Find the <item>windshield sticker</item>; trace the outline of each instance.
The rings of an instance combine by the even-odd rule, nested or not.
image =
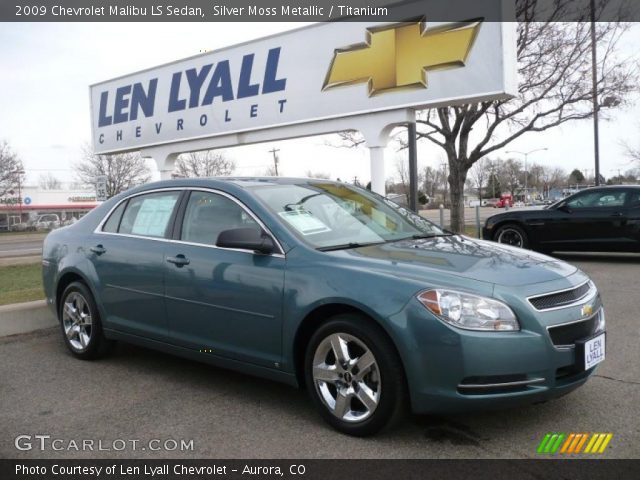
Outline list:
[[[303,235],[309,235],[328,232],[332,230],[321,221],[313,216],[310,212],[302,210],[279,212],[279,215],[293,227]]]

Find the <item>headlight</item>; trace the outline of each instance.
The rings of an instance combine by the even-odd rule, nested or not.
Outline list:
[[[435,289],[422,292],[416,297],[429,310],[444,321],[459,328],[484,331],[518,331],[520,327],[513,311],[505,304],[493,299],[455,291],[440,289]]]

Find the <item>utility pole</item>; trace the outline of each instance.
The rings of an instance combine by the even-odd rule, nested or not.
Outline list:
[[[278,164],[279,160],[277,154],[280,150],[281,149],[277,149],[274,147],[273,149],[269,150],[273,155],[274,165],[275,175],[278,176],[279,176],[278,169]]]
[[[596,28],[595,23],[596,19],[595,8],[595,0],[591,0],[590,4],[591,14],[591,42],[592,64],[592,86],[593,92],[592,96],[593,108],[594,130],[594,146],[595,168],[595,185],[600,186],[600,169],[599,146],[599,131],[598,118],[599,114],[598,95],[597,61],[596,40]]]
[[[408,140],[409,174],[409,208],[416,213],[419,213],[418,204],[418,182],[417,159],[417,142],[416,123],[411,121],[408,125]]]
[[[446,207],[447,204],[448,190],[448,173],[447,166],[448,168],[448,164],[446,161],[442,163],[444,182],[444,186],[443,203]]]

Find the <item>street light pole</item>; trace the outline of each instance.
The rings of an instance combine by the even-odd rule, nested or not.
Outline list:
[[[596,33],[595,22],[596,18],[595,13],[595,0],[591,0],[590,4],[591,14],[591,42],[592,64],[592,91],[594,130],[594,147],[595,169],[595,185],[600,186],[600,169],[599,146],[599,118],[597,74],[597,62],[596,39]]]
[[[516,151],[507,151],[504,153],[515,153],[520,154],[524,156],[524,180],[525,200],[525,204],[527,200],[528,181],[527,166],[528,156],[533,153],[540,151],[545,151],[549,149],[545,147],[541,148],[532,150],[526,152]]]

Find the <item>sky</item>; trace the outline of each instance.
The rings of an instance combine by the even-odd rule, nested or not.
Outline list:
[[[73,164],[81,158],[81,147],[90,141],[89,85],[108,79],[229,45],[303,26],[299,23],[72,23],[4,23],[0,27],[0,140],[7,140],[23,161],[27,175],[27,184],[36,184],[39,176],[48,172],[67,183],[74,180]],[[355,177],[366,183],[370,178],[368,152],[364,149],[336,148],[328,144],[336,142],[335,136],[322,136],[226,149],[227,154],[236,161],[238,175],[263,174],[272,163],[271,148],[279,149],[280,173],[289,176],[303,176],[309,171],[329,174],[333,178],[351,180]],[[529,155],[529,161],[551,166],[560,166],[569,172],[575,168],[593,171],[593,122],[586,120],[568,124],[546,132],[526,134],[494,156],[508,157],[504,150],[526,151],[541,148],[549,149]],[[614,111],[611,119],[600,125],[601,171],[606,178],[631,167],[623,146],[624,141],[640,147],[640,101]],[[437,166],[445,160],[442,150],[426,142],[418,144],[419,166]],[[621,43],[621,53],[631,60],[639,60],[640,25],[634,25]],[[389,147],[386,156],[387,177],[396,174],[395,161],[404,155]]]

